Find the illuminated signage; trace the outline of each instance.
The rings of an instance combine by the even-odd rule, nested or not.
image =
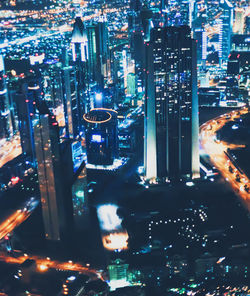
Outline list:
[[[102,138],[101,135],[93,134],[91,140],[92,142],[101,143],[102,142]]]
[[[39,55],[32,56],[28,57],[30,58],[30,64],[33,65],[38,64],[42,64],[44,60],[45,56],[44,52],[43,54]]]

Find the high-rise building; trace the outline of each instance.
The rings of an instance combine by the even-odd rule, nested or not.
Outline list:
[[[110,265],[108,265],[108,268],[109,278],[111,290],[114,290],[120,287],[122,287],[130,285],[128,281],[129,270],[128,272],[129,265],[125,261],[120,259],[115,259],[117,260],[112,261]]]
[[[234,9],[235,16],[234,21],[233,28],[233,32],[237,34],[242,34],[244,33],[245,19],[245,12],[244,8],[240,8],[238,7]]]
[[[85,114],[84,113],[85,134],[87,157],[88,164],[101,165],[112,165],[117,154],[118,144],[117,121],[117,115],[116,111],[110,109],[100,108],[96,108]]]
[[[39,79],[33,78],[27,79],[21,83],[19,91],[16,92],[15,97],[16,104],[17,108],[18,120],[18,128],[20,133],[21,145],[23,154],[30,157],[35,162],[35,152],[34,133],[34,129],[33,131],[36,109],[36,104],[41,101],[41,89]]]
[[[9,100],[7,88],[5,78],[5,72],[3,56],[1,54],[0,57],[0,139],[3,138],[9,138],[13,133],[12,122],[11,117]]]
[[[150,41],[146,43],[146,64],[145,87],[145,97],[144,154],[145,179],[178,179],[182,176],[191,177],[199,177],[198,115],[197,78],[196,51],[196,43],[190,36],[190,27],[184,26],[178,27],[153,28],[151,31]]]
[[[167,20],[167,25],[170,26],[177,26],[188,25],[190,26],[193,20],[193,11],[195,7],[194,5],[194,1],[192,0],[182,0],[178,1],[172,0],[168,0],[167,3],[167,14],[166,12]]]
[[[206,62],[207,54],[207,33],[205,28],[203,26],[202,28],[198,28],[194,29],[194,39],[198,40],[197,41],[197,63],[200,64],[201,64]]]
[[[220,6],[222,9],[222,13],[219,19],[220,30],[219,33],[219,57],[222,62],[226,62],[228,60],[228,56],[230,52],[231,48],[231,37],[233,25],[233,5],[227,0],[220,0]]]
[[[89,57],[88,62],[88,66],[89,78],[92,82],[96,82],[99,88],[103,89],[105,82],[107,82],[108,76],[110,72],[109,44],[107,25],[107,23],[104,18],[99,18],[98,22],[87,25],[88,47]]]
[[[41,105],[39,108],[39,114],[36,115],[37,121],[34,127],[34,135],[36,151],[36,155],[38,168],[38,175],[41,198],[43,219],[46,239],[53,241],[59,241],[65,237],[68,225],[67,220],[68,215],[66,211],[70,211],[67,200],[64,194],[64,182],[62,166],[62,161],[60,152],[59,133],[58,123],[56,121],[54,116],[50,115],[47,109]]]
[[[82,124],[82,117],[84,113],[88,110],[87,101],[86,91],[87,87],[87,71],[88,49],[88,43],[87,34],[82,21],[80,17],[77,17],[74,26],[73,30],[71,43],[72,51],[73,64],[75,72],[76,80],[76,106],[78,114],[76,119],[79,123],[74,127],[78,128],[78,134],[80,133],[83,127]]]
[[[61,88],[63,100],[64,112],[66,131],[66,135],[71,138],[76,138],[79,134],[79,112],[78,107],[79,109],[77,98],[77,85],[75,68],[69,65],[68,61],[68,57],[66,49],[64,49],[64,55],[65,59],[61,71]]]

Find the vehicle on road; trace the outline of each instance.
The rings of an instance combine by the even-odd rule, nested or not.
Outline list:
[[[240,183],[241,181],[240,175],[238,174],[236,174],[236,176],[235,180]]]

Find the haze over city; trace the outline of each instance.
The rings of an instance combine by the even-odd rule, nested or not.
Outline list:
[[[0,9],[0,295],[15,296],[29,295],[44,296],[79,296],[102,295],[107,296],[250,295],[250,105],[250,10],[248,1],[226,0],[1,0]]]

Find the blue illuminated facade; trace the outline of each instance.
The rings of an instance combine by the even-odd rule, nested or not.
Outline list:
[[[86,148],[87,154],[87,158],[88,164],[101,165],[113,165],[114,160],[118,153],[118,144],[117,121],[117,116],[116,111],[109,109],[101,108],[97,108],[92,110],[88,113],[84,115],[85,133]]]

